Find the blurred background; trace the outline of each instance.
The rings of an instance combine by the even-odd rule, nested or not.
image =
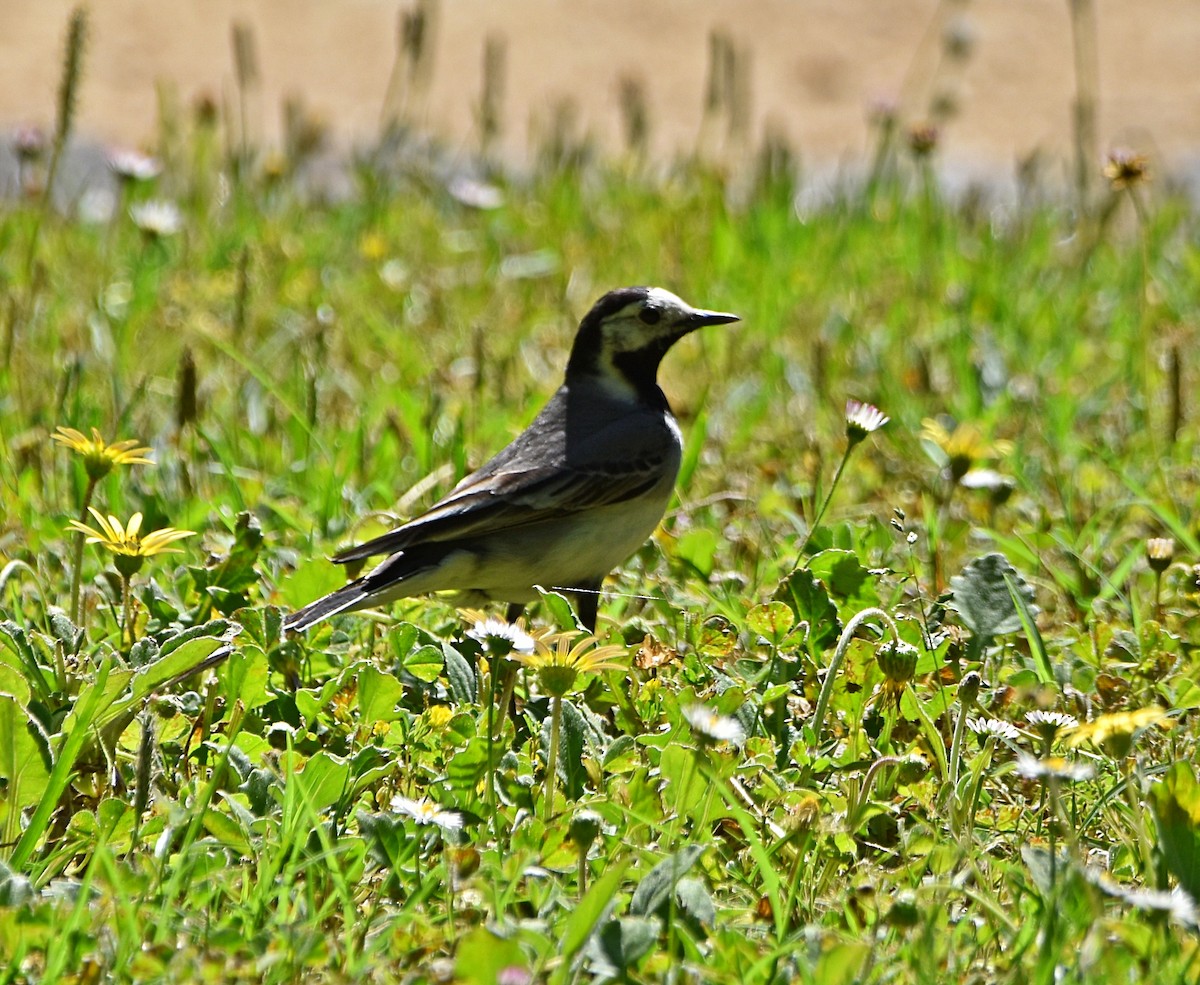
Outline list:
[[[303,140],[339,152],[372,144],[390,124],[444,138],[450,150],[484,148],[497,159],[519,167],[548,132],[570,132],[607,150],[635,145],[655,160],[696,151],[719,154],[776,140],[814,173],[832,173],[870,153],[870,127],[881,116],[937,126],[942,175],[1003,180],[1030,163],[1069,170],[1080,112],[1086,153],[1098,163],[1114,146],[1129,146],[1151,155],[1159,172],[1184,175],[1195,170],[1200,146],[1200,7],[1195,0],[715,0],[460,0],[448,3],[384,0],[105,0],[92,6],[77,134],[105,146],[155,147],[161,116],[185,118],[199,106],[227,113],[244,128],[244,138],[265,149]],[[69,0],[5,0],[0,6],[0,134],[24,125],[52,130],[65,28],[73,5]]]

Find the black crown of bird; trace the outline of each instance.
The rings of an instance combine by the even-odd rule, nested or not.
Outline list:
[[[506,618],[513,622],[543,586],[572,594],[582,624],[594,632],[601,584],[606,576],[638,550],[661,520],[673,490],[683,449],[680,432],[656,377],[660,362],[674,343],[696,329],[739,321],[737,315],[695,308],[664,288],[628,287],[608,292],[595,303],[579,325],[561,385],[522,434],[425,512],[381,536],[338,553],[332,560],[342,565],[382,555],[374,569],[289,615],[285,628],[299,632],[330,616],[433,592],[454,591],[459,605],[507,602]]]

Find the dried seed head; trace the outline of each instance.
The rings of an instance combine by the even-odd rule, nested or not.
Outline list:
[[[939,131],[937,127],[928,123],[916,123],[910,126],[907,134],[909,147],[914,156],[920,159],[930,156],[937,148],[939,140]]]
[[[1101,171],[1113,190],[1121,190],[1149,180],[1149,162],[1146,156],[1126,148],[1115,148],[1109,152],[1106,163]]]

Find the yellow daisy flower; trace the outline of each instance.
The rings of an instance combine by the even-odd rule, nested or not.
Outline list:
[[[117,465],[156,464],[145,455],[152,449],[140,445],[137,439],[125,439],[108,444],[96,428],[92,428],[92,437],[88,437],[78,430],[60,425],[51,438],[75,451],[83,457],[85,469],[90,480],[94,482],[104,477]]]
[[[143,516],[140,512],[134,513],[125,525],[117,517],[110,515],[106,517],[92,506],[88,509],[96,523],[95,529],[74,519],[69,522],[69,528],[85,535],[86,542],[98,544],[114,555],[114,565],[123,576],[128,577],[139,570],[145,558],[163,553],[180,553],[180,548],[169,546],[178,540],[195,535],[193,531],[165,527],[143,535],[141,531]]]
[[[611,659],[625,654],[625,648],[617,645],[595,646],[597,638],[590,635],[577,636],[573,633],[563,633],[537,640],[534,651],[528,654],[514,653],[511,658],[536,672],[541,687],[549,696],[561,698],[572,691],[579,676],[607,670],[627,670],[627,665]]]

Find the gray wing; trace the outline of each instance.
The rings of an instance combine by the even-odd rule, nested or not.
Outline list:
[[[418,543],[455,540],[552,520],[584,510],[631,500],[666,481],[673,481],[679,462],[678,434],[662,415],[641,411],[604,422],[579,421],[576,429],[552,426],[565,417],[565,393],[561,390],[526,432],[480,469],[465,478],[454,490],[425,513],[391,532],[334,555],[333,561],[342,563],[399,551]]]

